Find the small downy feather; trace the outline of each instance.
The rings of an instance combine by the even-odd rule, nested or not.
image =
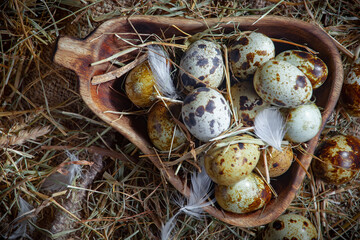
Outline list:
[[[57,172],[56,172],[47,177],[41,186],[41,189],[47,191],[56,192],[64,190],[69,185],[71,185],[75,177],[80,175],[81,173],[81,166],[77,164],[71,164],[64,167],[68,172],[66,173],[68,174],[64,174]],[[71,152],[66,151],[67,156],[69,157],[71,161],[78,161],[78,159],[75,155],[70,153]]]
[[[285,129],[286,123],[283,117],[277,108],[267,108],[258,113],[255,119],[254,126],[255,130],[255,134],[264,142],[280,151],[282,151],[281,147],[281,143],[283,139],[286,132],[286,127]]]
[[[178,97],[170,72],[171,69],[170,66],[169,58],[167,54],[160,46],[156,45],[148,45],[148,61],[156,82],[156,85],[160,92],[166,97],[173,99],[177,99]]]
[[[207,174],[203,167],[200,173],[194,172],[191,177],[191,191],[189,196],[187,199],[187,203],[185,204],[185,200],[182,196],[175,200],[176,204],[180,206],[179,211],[171,218],[169,220],[163,227],[161,231],[161,239],[166,240],[171,239],[171,232],[175,226],[176,222],[176,217],[182,212],[187,214],[200,220],[203,215],[203,208],[212,204],[216,201],[215,199],[208,201],[206,201],[211,194],[213,190],[211,186],[212,186],[212,180]]]
[[[18,216],[14,219],[10,228],[6,234],[4,235],[5,239],[19,239],[24,238],[33,239],[28,235],[30,234],[34,231],[34,227],[32,223],[36,222],[36,217],[32,217],[27,219],[24,219],[25,217],[33,212],[34,207],[32,206],[22,198],[19,196],[18,200],[19,206],[19,211]],[[12,233],[10,232],[15,229]]]

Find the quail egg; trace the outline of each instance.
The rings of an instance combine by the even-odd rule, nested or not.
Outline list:
[[[334,184],[341,184],[349,182],[353,178],[355,177],[357,173],[360,169],[360,139],[354,136],[348,135],[336,135],[320,143],[318,147],[315,152],[315,156],[318,158],[314,158],[312,162],[312,169],[315,175],[327,183]]]
[[[293,151],[291,147],[292,146],[284,146],[282,147],[282,151],[280,151],[270,146],[269,148],[264,149],[266,156],[267,166],[268,164],[269,177],[277,177],[285,173],[290,167],[292,163],[293,159]],[[264,156],[261,154],[258,162],[257,167],[264,177],[266,175],[265,168]]]
[[[319,87],[326,81],[328,73],[328,69],[325,63],[317,56],[305,51],[297,50],[288,50],[281,53],[274,58],[277,60],[281,60],[286,61],[292,64],[301,70],[308,78],[312,85],[313,89],[315,89]]]
[[[249,34],[243,35],[237,40],[232,43],[229,49],[229,61],[232,72],[235,76],[241,79],[246,79],[250,75],[254,74],[257,68],[267,61],[275,57],[275,47],[271,39],[265,35],[261,33],[256,32],[252,32]]]
[[[256,70],[254,77],[254,86],[255,90],[262,99],[274,105],[281,107],[295,107],[301,105],[310,101],[313,91],[311,83],[305,75],[295,66],[287,62],[279,60],[270,60]]]
[[[195,89],[186,96],[183,102],[182,111],[182,118],[185,125],[191,134],[198,139],[205,142],[213,138],[219,136],[223,132],[229,128],[231,120],[231,115],[228,103],[225,99],[222,94],[211,88],[205,87],[201,87]]]
[[[155,80],[148,62],[146,61],[132,69],[126,78],[125,83],[125,91],[127,96],[133,103],[139,107],[148,107],[152,105],[156,100],[156,92],[154,87],[155,85]]]
[[[286,214],[282,215],[274,221],[268,225],[262,235],[261,239],[266,240],[277,240],[281,239],[298,240],[314,240],[318,239],[318,235],[315,227],[307,218],[300,215],[290,213],[292,214]]]
[[[358,59],[353,63],[351,68],[347,76],[344,81],[341,97],[345,108],[349,114],[355,117],[360,117],[360,58],[356,58]]]
[[[286,112],[286,128],[287,130],[285,135],[285,139],[295,143],[300,143],[308,141],[314,137],[319,131],[321,127],[322,119],[321,113],[319,109],[314,102],[309,104],[299,105],[298,107],[285,110],[283,108],[283,112]]]
[[[222,147],[215,145],[205,154],[204,159],[205,170],[210,177],[215,183],[228,186],[234,184],[245,177],[252,172],[256,165],[259,159],[260,155],[259,145],[250,143],[236,143],[236,140],[243,137],[250,139],[254,138],[252,136],[243,134],[245,135],[227,138],[226,140],[220,142],[222,145]],[[227,145],[223,143],[228,143]]]
[[[148,115],[147,124],[147,128],[149,137],[154,146],[160,150],[165,151],[169,151],[170,149],[174,149],[185,143],[187,139],[185,135],[177,125],[173,119],[173,118],[179,118],[181,110],[181,105],[176,103],[165,103],[161,101],[155,104],[151,109]]]
[[[271,190],[266,184],[259,176],[254,173],[250,173],[247,177],[234,184],[229,186],[217,185],[215,188],[215,197],[218,203],[224,210],[235,213],[246,213],[254,211],[263,207],[266,203],[270,201],[271,197]]]
[[[223,60],[222,53],[219,46],[214,42],[206,40],[198,40],[193,43],[190,46],[186,51],[181,59],[180,64],[180,80],[183,86],[186,90],[191,91],[196,88],[201,87],[211,87],[216,88],[222,83],[224,75],[224,65]]]
[[[258,112],[270,106],[270,104],[262,100],[259,95],[255,92],[253,84],[251,81],[242,81],[233,85],[230,89],[231,93],[231,97],[239,119],[244,126],[254,126],[254,121],[256,116]]]

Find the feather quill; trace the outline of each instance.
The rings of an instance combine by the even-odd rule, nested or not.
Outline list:
[[[81,166],[77,164],[70,164],[63,168],[67,170],[67,174],[63,174],[59,172],[56,172],[47,177],[41,186],[41,189],[47,191],[56,192],[61,191],[67,188],[68,185],[71,185],[76,176],[82,175],[81,174]],[[69,157],[71,161],[78,161],[78,159],[75,155],[70,153],[71,152],[66,151],[67,156]]]
[[[35,222],[37,218],[35,216],[30,218],[24,219],[25,217],[33,212],[34,207],[32,206],[22,198],[19,196],[18,200],[19,206],[19,212],[17,217],[13,220],[12,225],[8,231],[5,235],[5,239],[16,239],[25,238],[32,239],[29,235],[29,233],[33,232],[35,227],[31,224]],[[10,232],[14,229],[16,230],[11,233],[10,235]]]
[[[201,219],[204,211],[203,208],[212,204],[216,201],[215,199],[209,200],[211,201],[206,201],[213,191],[212,186],[212,180],[207,174],[203,167],[201,172],[194,172],[191,177],[191,183],[190,194],[187,199],[187,203],[185,205],[185,200],[183,197],[179,197],[174,201],[180,208],[178,212],[171,218],[169,220],[162,228],[161,233],[161,239],[166,240],[171,239],[171,232],[175,226],[176,222],[176,218],[179,214],[183,212],[189,215],[198,219]]]
[[[160,46],[156,45],[148,45],[148,60],[150,67],[155,79],[156,86],[162,94],[166,97],[173,99],[177,99],[178,95],[171,76],[170,71],[171,70],[170,65],[169,58],[167,54]]]
[[[280,151],[282,151],[281,147],[281,143],[286,132],[286,127],[285,129],[286,123],[283,117],[277,108],[267,108],[258,113],[255,118],[254,125],[255,134],[262,140],[269,145],[275,148]]]

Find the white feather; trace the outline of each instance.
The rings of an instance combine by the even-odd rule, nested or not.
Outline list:
[[[55,192],[56,191],[61,191],[65,189],[69,184],[70,186],[77,175],[78,177],[81,173],[81,166],[77,164],[71,164],[64,167],[68,172],[67,174],[63,174],[58,172],[56,172],[47,177],[41,186],[41,189],[47,191]],[[70,153],[67,151],[66,153],[72,162],[73,161],[78,161],[78,159],[75,155]]]
[[[36,221],[36,217],[25,219],[23,218],[25,217],[33,212],[34,207],[32,206],[22,198],[19,196],[18,200],[19,206],[19,212],[17,217],[13,220],[12,225],[8,231],[5,235],[5,239],[17,239],[24,238],[33,239],[28,234],[34,231],[34,226],[30,223]],[[15,229],[16,230],[11,233],[10,235],[10,232]]]
[[[281,143],[286,132],[286,127],[285,129],[286,123],[283,117],[277,108],[267,108],[258,113],[255,119],[254,125],[255,129],[255,134],[262,140],[269,145],[275,148],[280,151],[282,151],[281,147]]]
[[[167,54],[160,46],[156,45],[148,45],[148,60],[150,67],[155,79],[156,85],[159,90],[164,96],[173,99],[179,98],[177,93],[170,73],[170,65],[169,58]]]
[[[163,227],[161,231],[161,239],[166,240],[171,239],[171,232],[175,226],[177,214],[178,215],[183,212],[189,215],[198,219],[202,217],[204,212],[203,207],[209,206],[215,202],[215,199],[208,201],[207,200],[213,191],[211,178],[207,174],[203,167],[200,173],[194,172],[191,177],[191,191],[189,197],[187,198],[187,202],[185,205],[185,200],[182,196],[175,199],[175,203],[180,206],[179,210]]]

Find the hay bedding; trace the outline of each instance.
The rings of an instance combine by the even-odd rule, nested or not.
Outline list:
[[[156,168],[140,156],[136,148],[94,116],[82,101],[78,93],[76,75],[72,72],[53,64],[51,59],[57,33],[79,37],[85,37],[102,22],[115,16],[126,16],[134,14],[156,14],[189,17],[200,17],[235,16],[253,14],[264,14],[273,7],[271,14],[293,17],[318,23],[345,48],[352,51],[359,45],[360,2],[356,0],[347,2],[337,1],[283,1],[276,7],[278,0],[238,1],[142,1],[138,2],[117,0],[93,1],[15,1],[1,2],[1,50],[4,54],[0,63],[2,79],[0,89],[1,93],[0,142],[1,147],[0,154],[0,233],[5,234],[20,211],[17,200],[20,196],[35,209],[29,217],[36,217],[34,232],[28,234],[34,239],[159,239],[161,224],[167,221],[179,208],[172,202],[176,191],[167,184]],[[287,211],[305,215],[314,223],[325,239],[360,239],[359,232],[359,177],[348,184],[337,186],[325,184],[312,178],[305,178],[304,185]],[[182,215],[178,220],[176,234],[177,239],[253,239],[263,227],[244,229],[224,224],[210,217],[200,221]],[[83,178],[76,178],[77,188],[57,193],[40,191],[40,187],[45,178],[60,169],[63,162],[69,160],[64,150],[68,150],[79,159],[87,162],[82,166]],[[325,136],[338,132],[359,135],[359,123],[357,119],[350,118],[339,103]],[[350,60],[344,51],[344,67],[348,70]],[[31,36],[35,31],[40,34]]]

